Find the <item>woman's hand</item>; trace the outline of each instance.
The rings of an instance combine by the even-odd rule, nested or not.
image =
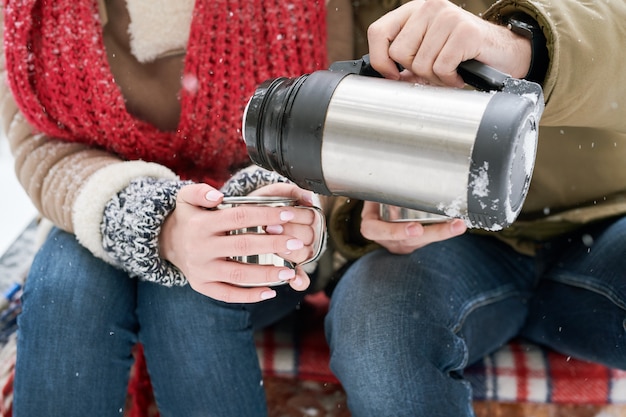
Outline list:
[[[161,255],[182,271],[193,289],[209,297],[226,302],[237,303],[257,302],[274,297],[277,293],[269,287],[245,287],[251,285],[267,282],[288,281],[292,288],[301,291],[309,287],[310,281],[303,269],[241,263],[231,260],[231,256],[244,256],[265,253],[275,253],[293,262],[302,262],[313,254],[311,244],[315,239],[313,225],[316,218],[312,210],[289,207],[237,207],[210,211],[221,203],[224,194],[205,184],[193,184],[184,187],[178,192],[176,208],[165,221],[160,236]],[[297,198],[304,204],[311,205],[311,193],[289,184],[276,184],[259,189],[256,195],[277,195]],[[270,229],[264,234],[252,234],[230,235],[229,231],[260,225]]]
[[[399,79],[426,84],[463,87],[464,83],[456,70],[460,63],[472,59],[479,61],[514,77],[522,78],[528,73],[531,59],[531,46],[529,40],[512,32],[508,28],[488,22],[447,0],[413,0],[388,13],[370,25],[367,32],[371,65],[386,78]],[[406,70],[400,74],[395,63],[401,64]]]
[[[391,252],[397,254],[408,254],[415,250],[434,242],[448,239],[463,234],[467,228],[464,221],[459,219],[444,222],[425,225],[418,222],[387,222],[380,219],[379,210],[379,204],[365,201],[362,213],[361,234],[366,238],[376,242]]]
[[[315,256],[318,251],[317,250],[321,245],[324,236],[319,235],[325,231],[324,218],[320,211],[317,216],[311,209],[294,208],[298,214],[298,218],[281,225],[267,225],[264,231],[269,234],[285,234],[291,236],[295,236],[303,242],[306,250],[299,251],[296,253],[285,253],[279,255],[295,264],[301,264]],[[314,207],[313,196],[314,194],[310,191],[304,190],[290,183],[274,183],[260,188],[250,193],[250,196],[279,196],[294,199],[296,200],[296,205],[308,207]],[[308,283],[308,278],[304,272],[302,272],[306,278]]]

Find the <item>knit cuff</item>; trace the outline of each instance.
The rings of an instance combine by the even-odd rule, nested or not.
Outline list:
[[[291,183],[291,181],[285,177],[273,171],[269,171],[256,165],[252,165],[237,172],[222,186],[221,191],[225,196],[244,196],[264,186],[276,183]]]
[[[144,177],[133,180],[127,187],[115,195],[106,205],[101,226],[103,250],[116,262],[117,266],[129,273],[133,277],[167,286],[182,286],[188,282],[179,269],[166,260],[160,257],[158,239],[162,225],[168,215],[175,209],[177,192],[189,182]]]

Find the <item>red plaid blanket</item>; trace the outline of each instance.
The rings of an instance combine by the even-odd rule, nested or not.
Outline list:
[[[508,402],[575,404],[626,404],[626,372],[571,358],[522,341],[514,341],[465,370],[465,377],[473,386],[474,399],[478,401],[486,400]],[[257,350],[261,366],[265,375],[278,376],[327,382],[338,382],[328,367],[329,352],[323,332],[323,319],[328,306],[328,299],[322,293],[307,297],[301,309],[284,320],[256,334]],[[136,351],[137,360],[129,386],[129,395],[132,405],[128,417],[145,417],[155,415],[150,384],[140,348]],[[0,350],[0,417],[11,417],[13,366],[15,358],[15,337],[12,333]]]
[[[472,384],[474,400],[570,404],[626,404],[626,372],[579,360],[521,341],[512,342],[465,370],[465,378]],[[310,296],[297,315],[257,334],[257,349],[263,370],[267,375],[285,376],[331,382],[338,382],[328,367],[329,353],[323,331],[323,318],[329,302],[323,293]]]

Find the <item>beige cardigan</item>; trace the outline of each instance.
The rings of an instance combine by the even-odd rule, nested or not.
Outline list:
[[[161,178],[178,178],[173,172],[164,166],[142,161],[124,161],[111,154],[79,144],[67,143],[34,133],[17,108],[7,84],[4,56],[3,52],[0,56],[0,75],[4,81],[0,85],[0,115],[2,134],[8,138],[15,161],[15,171],[19,181],[44,219],[50,220],[54,225],[75,234],[80,243],[101,259],[111,262],[102,248],[100,226],[105,205],[113,196],[128,185],[134,178],[146,176]],[[108,29],[118,31],[112,35],[121,39],[123,44],[127,37],[130,43],[125,45],[127,58],[131,56],[131,47],[139,45],[144,47],[143,60],[166,58],[177,54],[170,49],[186,42],[186,38],[179,39],[177,43],[165,43],[151,50],[149,44],[144,41],[147,33],[126,33],[126,29],[151,27],[151,22],[135,22],[128,26],[129,15],[118,16],[106,13],[107,5],[101,0],[100,9],[104,21],[108,23]],[[346,28],[351,31],[350,21],[341,25],[329,25],[329,37],[341,39],[330,47],[331,59],[347,59],[351,57],[352,42],[345,37]],[[332,15],[329,19],[336,23],[337,16],[349,16],[349,0],[329,0],[328,5]],[[179,4],[179,18],[172,20],[171,25],[184,25],[189,23],[185,17],[185,8]],[[129,58],[125,61],[118,59],[111,63],[112,70],[121,74],[134,72],[119,67],[120,62],[127,63],[133,58]],[[130,13],[135,17],[142,17],[139,1],[128,3]],[[129,102],[155,102],[150,98],[129,96],[122,86],[122,90]],[[131,75],[131,79],[121,82],[141,82],[145,77],[139,73]],[[126,0],[112,0],[108,5],[111,11],[111,5],[120,6]],[[133,92],[148,92],[157,90],[136,88]],[[146,19],[164,18],[147,14]],[[139,4],[139,9],[133,12],[133,3]],[[140,64],[133,63],[133,69],[141,69]],[[3,20],[0,20],[0,31],[3,31]],[[139,39],[134,45],[132,39]],[[122,20],[122,24],[112,24]]]
[[[462,3],[463,7],[492,21],[519,11],[526,13],[536,19],[543,29],[551,58],[550,67],[543,86],[547,105],[541,121],[537,158],[529,192],[518,220],[510,228],[490,234],[506,241],[522,253],[533,254],[537,242],[569,231],[588,223],[615,216],[626,214],[626,72],[622,69],[626,58],[626,2],[582,2],[570,0],[502,0],[495,3],[490,0],[467,0]],[[345,226],[359,220],[354,201],[348,204],[345,199],[339,199],[330,220],[329,229],[334,245],[348,258],[360,256],[368,247],[358,232],[358,225]],[[385,0],[361,0],[362,13],[357,14],[356,27],[365,27],[385,10]]]

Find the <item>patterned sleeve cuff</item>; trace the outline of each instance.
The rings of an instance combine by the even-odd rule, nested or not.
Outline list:
[[[171,263],[160,257],[158,239],[162,225],[166,218],[175,208],[177,193],[187,182],[154,178],[148,177],[135,179],[106,204],[101,229],[103,238],[102,245],[106,253],[116,262],[117,266],[129,273],[133,277],[167,286],[179,286],[186,285],[187,281],[183,274]]]
[[[291,181],[285,177],[273,171],[269,171],[256,165],[252,165],[237,172],[222,186],[221,191],[225,196],[244,196],[249,194],[253,191],[267,185],[283,182],[284,183],[291,183]]]

